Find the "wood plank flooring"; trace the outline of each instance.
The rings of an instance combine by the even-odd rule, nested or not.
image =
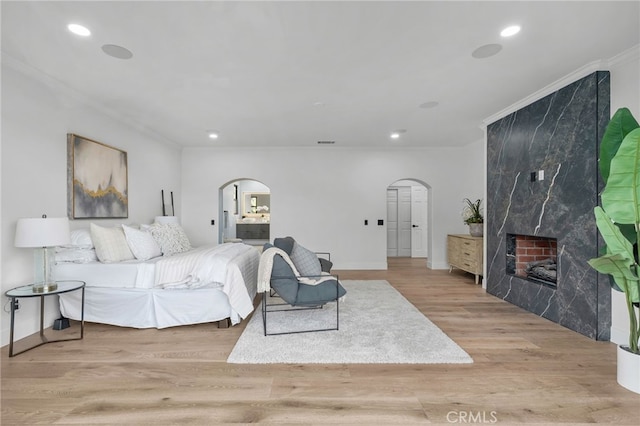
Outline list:
[[[469,273],[427,270],[425,259],[392,258],[388,271],[337,271],[342,279],[385,279],[472,356],[474,364],[440,365],[237,365],[224,362],[247,323],[227,329],[218,329],[212,323],[159,330],[138,330],[87,323],[84,340],[46,345],[9,359],[7,347],[2,348],[1,424],[6,425],[43,424],[110,424],[114,425],[159,424],[271,423],[276,424],[375,424],[394,425],[420,423],[453,424],[582,423],[637,424],[640,417],[640,397],[616,384],[616,347],[610,342],[596,342],[485,293]],[[77,333],[77,323],[69,329],[57,333]]]

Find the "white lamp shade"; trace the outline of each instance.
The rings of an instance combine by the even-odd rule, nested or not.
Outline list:
[[[14,245],[17,247],[49,247],[70,244],[70,231],[68,218],[65,217],[61,218],[22,218],[18,220],[17,225]]]

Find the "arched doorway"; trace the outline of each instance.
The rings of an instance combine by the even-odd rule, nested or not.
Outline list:
[[[399,180],[391,184],[387,189],[387,257],[406,257],[427,258],[429,254],[429,202],[430,194],[428,185],[418,180],[409,178]]]
[[[271,207],[271,192],[269,187],[258,180],[247,178],[241,178],[228,182],[219,189],[219,243],[240,240],[247,244],[261,246],[270,239]]]

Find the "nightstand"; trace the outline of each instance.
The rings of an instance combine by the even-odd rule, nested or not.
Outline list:
[[[10,345],[9,346],[9,358],[47,343],[76,340],[83,340],[84,328],[84,312],[85,290],[85,282],[81,281],[57,281],[57,289],[46,292],[34,292],[34,284],[18,287],[7,291],[5,295],[11,299]],[[48,340],[44,335],[44,310],[45,298],[51,296],[78,290],[82,290],[81,307],[81,320],[80,322],[81,330],[79,338],[74,338],[54,340]],[[40,331],[39,331],[41,343],[28,348],[16,353],[13,352],[14,338],[15,313],[16,299],[31,297],[40,297]]]

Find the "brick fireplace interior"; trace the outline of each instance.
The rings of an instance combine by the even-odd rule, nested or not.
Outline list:
[[[506,260],[507,262],[506,273],[510,275],[515,275],[524,279],[553,287],[557,287],[557,240],[553,238],[516,234],[507,234],[506,253]]]

